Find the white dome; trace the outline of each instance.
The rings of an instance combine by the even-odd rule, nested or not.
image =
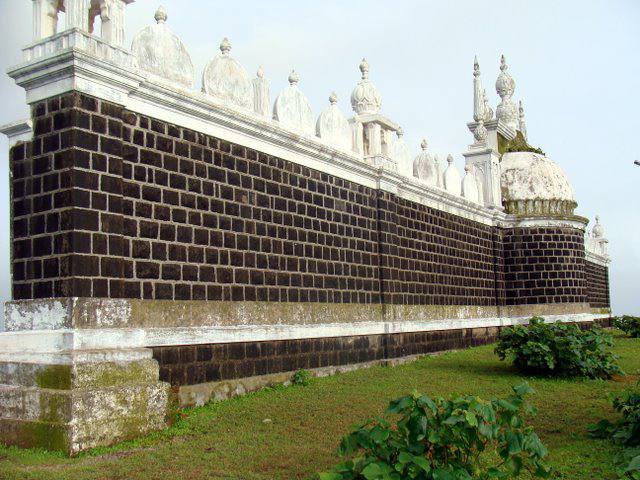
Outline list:
[[[143,70],[191,88],[194,81],[194,67],[186,48],[179,38],[166,26],[167,14],[163,7],[159,7],[155,15],[157,24],[143,28],[134,38],[131,49],[137,59],[139,68]]]
[[[357,85],[353,91],[351,97],[351,104],[353,109],[357,114],[378,113],[381,107],[381,94],[372,82],[368,79],[369,67],[368,62],[364,58],[360,64],[360,69],[362,73],[362,79]]]
[[[508,213],[549,214],[571,214],[576,204],[573,190],[564,172],[554,161],[542,155],[531,152],[509,152],[502,155],[501,166],[501,187],[503,199]]]
[[[228,39],[224,38],[220,45],[221,54],[212,59],[206,67],[203,73],[203,90],[206,94],[211,95],[238,106],[249,109],[253,109],[253,86],[245,70],[241,64],[230,56],[231,45]]]

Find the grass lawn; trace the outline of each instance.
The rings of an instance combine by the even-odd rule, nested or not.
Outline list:
[[[416,389],[432,396],[471,393],[486,397],[507,395],[511,387],[525,379],[493,354],[492,345],[422,359],[397,367],[377,367],[315,380],[305,387],[285,387],[265,390],[239,398],[186,411],[182,420],[169,429],[132,442],[123,443],[107,449],[96,449],[72,459],[51,453],[0,447],[0,479],[185,479],[282,480],[314,478],[314,472],[327,470],[338,461],[336,447],[351,425],[381,413],[390,400]],[[616,334],[616,350],[627,376],[613,381],[528,379],[538,393],[529,399],[540,411],[532,423],[550,452],[550,463],[558,472],[558,478],[594,480],[615,478],[612,463],[616,449],[607,441],[588,439],[584,426],[603,417],[613,418],[614,414],[606,397],[607,393],[619,391],[637,381],[640,368],[640,340],[628,339]]]

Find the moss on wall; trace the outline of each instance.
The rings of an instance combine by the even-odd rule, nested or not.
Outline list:
[[[498,150],[501,155],[505,153],[512,152],[531,152],[536,153],[541,155],[545,155],[544,151],[539,148],[530,146],[520,131],[517,131],[515,138],[511,140],[507,140],[504,136],[499,133],[497,134],[498,138]]]

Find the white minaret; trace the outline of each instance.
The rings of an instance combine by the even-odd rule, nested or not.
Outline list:
[[[482,85],[480,67],[476,56],[474,60],[473,81],[473,122],[468,124],[469,128],[473,135],[474,141],[464,155],[466,165],[474,167],[467,170],[467,177],[475,177],[477,195],[481,197],[477,200],[489,208],[502,209],[502,201],[500,185],[500,170],[497,134],[499,121],[493,118],[493,113],[488,104],[486,93]],[[472,180],[468,179],[467,184]]]

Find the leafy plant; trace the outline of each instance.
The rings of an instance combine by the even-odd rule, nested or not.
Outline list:
[[[509,360],[523,373],[564,376],[584,376],[592,378],[610,378],[613,374],[623,374],[616,362],[617,357],[608,350],[613,344],[612,336],[604,333],[600,326],[594,325],[588,330],[582,330],[577,325],[564,323],[547,324],[542,317],[532,317],[528,326],[519,325],[506,328],[500,333],[495,351],[501,360]]]
[[[447,400],[443,398],[433,398],[415,393],[392,401],[386,411],[387,415],[399,415],[397,423],[393,426],[387,418],[377,418],[357,427],[341,441],[339,454],[350,458],[329,472],[319,474],[320,480],[401,480],[409,479],[426,480],[501,479],[518,477],[523,471],[529,471],[534,477],[547,478],[551,471],[544,461],[547,450],[531,427],[526,425],[525,415],[535,415],[535,410],[523,400],[525,395],[534,391],[527,384],[513,387],[513,393],[505,399],[492,399],[488,401],[469,395]]]
[[[618,461],[623,465],[619,473],[624,478],[630,478],[636,480],[640,480],[640,392],[628,391],[613,399],[612,403],[615,410],[621,414],[622,418],[614,422],[605,419],[597,423],[588,426],[589,435],[596,438],[609,438],[616,444],[621,445],[624,449]]]
[[[613,326],[621,330],[631,337],[636,338],[640,338],[640,317],[631,316],[627,315],[622,316],[613,318]]]
[[[294,385],[307,386],[310,382],[312,375],[308,370],[300,369],[293,374],[290,382]]]

